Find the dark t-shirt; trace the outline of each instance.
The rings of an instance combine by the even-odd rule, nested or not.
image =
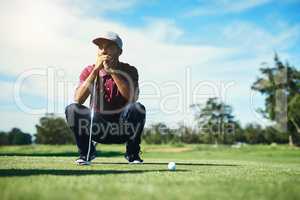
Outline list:
[[[104,69],[99,70],[99,75],[96,90],[96,102],[97,102],[94,106],[94,110],[101,113],[106,114],[113,114],[118,113],[130,102],[124,98],[121,94],[116,84],[111,75],[106,73]],[[126,81],[129,86],[131,92],[132,100],[129,101],[136,101],[138,97],[139,89],[138,80],[139,78],[137,69],[129,64],[120,62],[119,66],[116,69],[117,74],[121,75],[122,79]],[[85,81],[92,71],[92,70],[95,65],[87,65],[83,70],[80,75],[78,88]],[[93,98],[93,94],[90,99],[90,108],[92,108],[93,104],[92,100]],[[90,91],[92,91],[93,85],[90,86]]]

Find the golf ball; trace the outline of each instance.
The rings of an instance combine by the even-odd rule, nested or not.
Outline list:
[[[175,171],[176,170],[176,166],[175,162],[169,162],[168,165],[168,169],[172,171]]]

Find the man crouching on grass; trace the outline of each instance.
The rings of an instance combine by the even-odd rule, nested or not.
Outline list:
[[[84,164],[93,160],[96,156],[96,152],[95,143],[114,144],[126,143],[126,150],[125,157],[129,163],[141,163],[144,161],[139,157],[140,150],[141,136],[145,122],[145,107],[140,103],[136,102],[139,92],[138,73],[136,68],[128,64],[119,61],[119,57],[122,52],[122,41],[118,34],[111,32],[107,32],[92,41],[98,46],[97,60],[96,64],[86,66],[81,73],[79,84],[75,91],[74,99],[76,103],[69,104],[65,110],[66,118],[69,126],[74,134],[80,156],[75,162],[78,164]],[[92,107],[95,110],[92,125],[92,139],[89,157],[87,155],[89,144],[89,131]],[[90,109],[82,105],[90,95]],[[93,84],[97,79],[95,97],[92,92]]]

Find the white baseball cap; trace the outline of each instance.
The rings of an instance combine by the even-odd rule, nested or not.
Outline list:
[[[104,41],[102,40],[109,40],[115,42],[117,46],[121,49],[122,49],[123,43],[121,39],[118,34],[114,32],[108,31],[109,32],[105,32],[101,34],[97,38],[93,39],[93,41],[92,42],[97,45],[102,44],[100,43]]]

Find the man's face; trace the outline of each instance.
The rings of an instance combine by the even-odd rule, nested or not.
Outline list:
[[[98,46],[98,54],[101,55],[108,55],[114,58],[118,58],[120,56],[121,52],[121,51],[117,45],[113,42],[108,40],[103,40]]]

